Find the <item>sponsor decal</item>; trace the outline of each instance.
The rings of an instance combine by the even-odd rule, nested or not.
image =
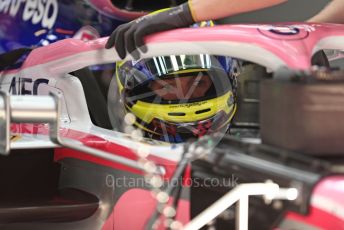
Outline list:
[[[37,95],[38,93],[38,88],[39,88],[41,84],[43,84],[47,85],[49,82],[49,80],[48,79],[40,78],[33,80],[32,78],[14,77],[13,76],[9,89],[9,93],[12,95]]]
[[[200,106],[207,103],[206,101],[202,101],[200,102],[189,103],[183,104],[170,105],[169,107],[172,108],[188,108],[196,106]]]
[[[298,28],[287,26],[275,26],[270,29],[270,32],[275,33],[281,35],[295,35],[299,33],[300,32]]]
[[[312,32],[312,27],[305,27],[298,25],[263,25],[258,27],[258,31],[259,31],[264,35],[271,38],[275,39],[284,40],[300,40],[306,38],[311,30]]]
[[[28,21],[35,25],[40,23],[43,28],[51,29],[54,25],[56,21],[58,13],[58,4],[57,0],[0,0],[0,13],[7,14],[13,17],[17,17],[18,13],[22,13],[21,17],[23,21]],[[18,10],[22,8],[24,10]]]

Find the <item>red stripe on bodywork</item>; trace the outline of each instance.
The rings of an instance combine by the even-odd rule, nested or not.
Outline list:
[[[287,214],[286,219],[288,219],[308,225],[309,225],[320,228],[321,229],[335,229],[337,230],[344,229],[344,221],[336,216],[323,210],[316,208],[312,206],[310,209],[310,211],[309,215],[305,216],[300,215],[295,213],[291,213],[291,212]]]

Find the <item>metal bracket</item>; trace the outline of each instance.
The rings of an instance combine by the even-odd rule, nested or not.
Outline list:
[[[3,91],[0,91],[0,154],[3,155],[7,155],[9,154],[10,146],[10,124],[9,119],[10,121],[9,106],[9,97],[7,93]]]
[[[61,102],[60,97],[56,94],[50,93],[49,96],[10,96],[6,93],[0,91],[0,154],[4,155],[8,155],[10,150],[10,122],[25,123],[49,123],[49,135],[52,142],[60,146],[72,149],[104,159],[130,167],[144,172],[144,168],[137,161],[125,158],[112,153],[92,148],[76,142],[67,138],[61,138],[59,134],[60,124]],[[156,174],[163,175],[165,170],[158,166]]]
[[[248,203],[249,196],[264,196],[266,200],[281,199],[293,200],[297,198],[299,192],[294,188],[280,188],[277,183],[267,182],[265,183],[253,183],[241,184],[236,187],[232,190],[227,193],[219,199],[184,226],[183,230],[193,230],[200,229],[232,205],[237,202],[237,215],[236,230],[248,230],[248,219],[249,201]]]

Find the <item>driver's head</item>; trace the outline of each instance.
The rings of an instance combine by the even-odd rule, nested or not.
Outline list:
[[[149,87],[156,95],[160,97],[164,100],[184,100],[193,99],[197,98],[204,97],[211,86],[212,82],[210,78],[207,73],[203,74],[202,72],[197,73],[197,72],[186,73],[184,77],[175,77],[168,79],[161,79],[152,81]]]
[[[117,78],[118,88],[125,110],[135,115],[136,119],[135,126],[142,130],[147,137],[169,142],[181,142],[185,141],[189,138],[197,138],[205,135],[227,130],[228,126],[236,108],[233,92],[232,82],[233,78],[233,68],[239,61],[235,59],[219,56],[215,56],[204,54],[198,55],[178,55],[162,56],[136,61],[128,61],[117,64]]]

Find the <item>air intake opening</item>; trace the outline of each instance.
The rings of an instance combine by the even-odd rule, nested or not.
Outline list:
[[[169,116],[185,116],[186,114],[182,112],[171,112],[173,113],[168,113]]]
[[[209,108],[207,109],[199,110],[195,112],[195,114],[199,114],[211,111],[211,109]]]

